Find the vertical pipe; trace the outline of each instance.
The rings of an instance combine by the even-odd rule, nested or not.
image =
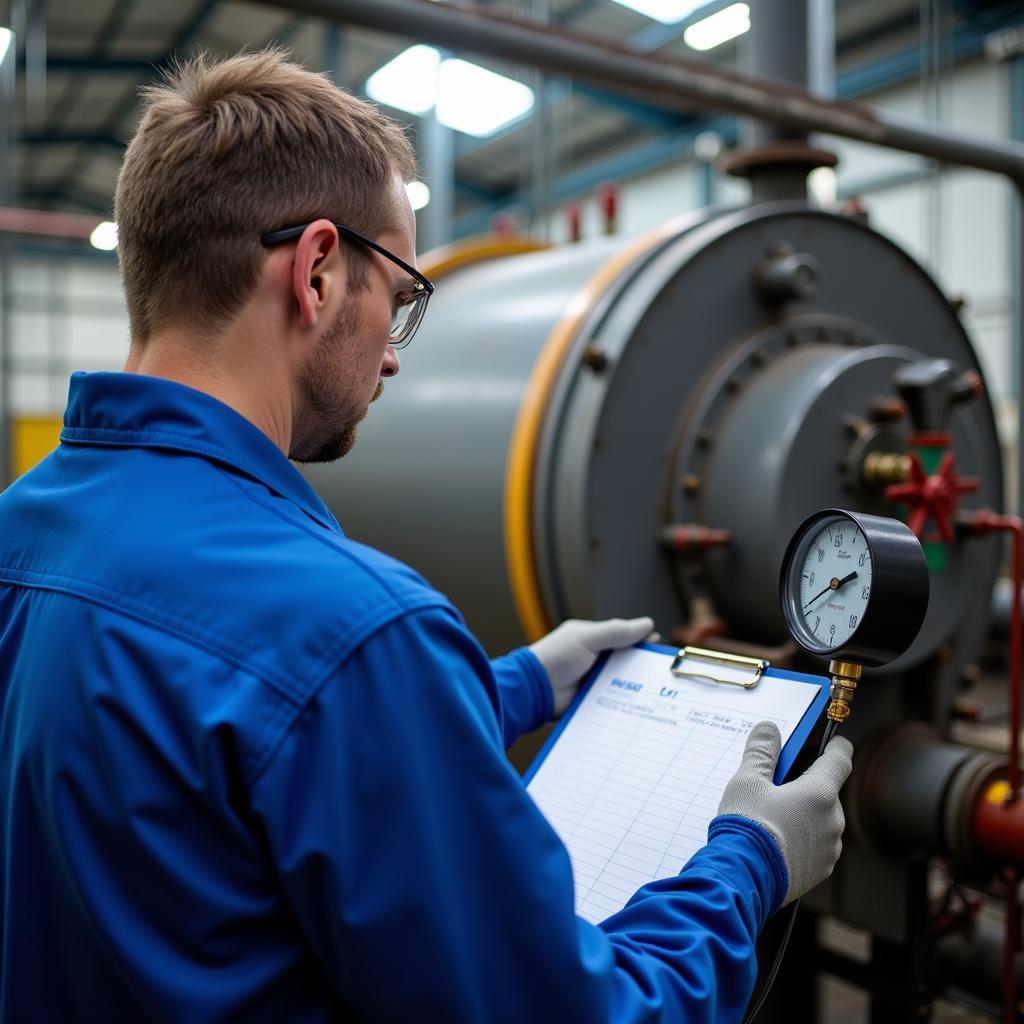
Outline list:
[[[46,22],[46,0],[33,0],[27,15],[25,46],[25,64],[24,68],[25,101],[26,119],[34,121],[41,121],[45,118],[46,108],[46,63],[47,45]]]
[[[1021,412],[1024,401],[1024,183],[1019,182],[1010,195],[1012,222],[1009,287],[1012,315],[1010,338],[1010,379],[1013,385],[1018,424],[1016,462],[1015,514],[1024,516],[1024,417]],[[1024,56],[1018,55],[1010,59],[1007,64],[1009,92],[1009,135],[1012,140],[1024,141]]]
[[[325,28],[324,37],[323,66],[336,86],[344,87],[345,83],[344,50],[344,39],[341,27],[336,24],[330,24]]]
[[[809,23],[809,0],[759,0],[751,5],[751,29],[744,38],[742,51],[745,70],[754,76],[784,81],[807,88],[810,74]],[[806,161],[777,159],[770,156],[747,166],[743,173],[751,182],[751,197],[754,202],[806,197],[806,177],[809,170]],[[804,130],[784,127],[761,120],[745,119],[741,125],[742,148],[755,153],[809,145],[808,133]]]
[[[807,0],[757,0],[751,7],[751,29],[744,38],[744,67],[752,75],[775,79],[806,86],[809,77],[808,12]],[[807,132],[782,127],[755,120],[746,120],[743,126],[743,142],[750,148],[768,145],[778,141],[806,141]]]
[[[534,70],[531,76],[535,99],[530,135],[531,158],[530,171],[530,230],[533,237],[545,239],[550,236],[547,228],[551,199],[550,137],[551,113],[550,77],[543,70]],[[549,21],[549,0],[530,0],[530,15],[534,21],[546,25]]]
[[[834,0],[807,0],[808,89],[814,94],[827,99],[833,99],[835,95],[835,29]]]
[[[424,179],[430,190],[430,202],[417,213],[417,249],[422,252],[444,244],[451,240],[454,215],[454,146],[453,131],[437,121],[436,108],[423,117],[419,123],[419,153]]]
[[[12,234],[5,232],[0,235],[0,488],[4,487],[12,480],[12,459],[13,453],[11,403],[12,392],[11,371],[11,288],[10,284],[12,241]],[[10,171],[15,99],[17,38],[12,33],[4,52],[0,56],[0,205],[9,206],[14,198]]]

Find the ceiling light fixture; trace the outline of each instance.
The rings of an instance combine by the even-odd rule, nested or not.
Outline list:
[[[406,183],[406,190],[413,210],[417,211],[427,206],[430,200],[430,191],[428,186],[424,182],[417,180]]]
[[[523,83],[459,59],[441,59],[439,51],[432,47],[417,45],[404,51],[373,74],[366,82],[366,94],[378,102],[420,116],[435,108],[438,121],[449,128],[478,137],[490,136],[531,111],[534,105],[534,91]]]
[[[90,242],[96,248],[103,251],[111,251],[116,249],[118,242],[118,229],[116,223],[108,221],[103,221],[96,226],[90,236]]]
[[[487,137],[531,111],[534,105],[534,91],[522,83],[460,59],[450,59],[442,62],[436,114],[439,122],[448,127],[476,137]]]
[[[745,3],[735,3],[691,25],[682,33],[685,43],[693,49],[700,51],[706,51],[714,48],[729,40],[745,33],[750,30],[750,7]]]
[[[424,115],[434,107],[437,98],[438,76],[441,60],[439,51],[432,47],[420,44],[405,50],[371,75],[366,82],[365,90],[368,96],[380,103],[417,115]]]

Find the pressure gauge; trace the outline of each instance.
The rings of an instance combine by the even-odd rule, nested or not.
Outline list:
[[[812,654],[874,668],[893,660],[910,647],[922,625],[928,605],[929,577],[923,549],[915,534],[899,520],[833,509],[812,514],[796,531],[783,560],[780,581],[781,605],[788,629],[798,644]]]

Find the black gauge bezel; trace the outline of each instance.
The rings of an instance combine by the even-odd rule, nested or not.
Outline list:
[[[921,628],[928,607],[929,575],[924,553],[919,540],[905,524],[895,519],[826,508],[807,518],[795,532],[787,548],[780,570],[780,603],[787,628],[795,641],[810,654],[831,659],[854,661],[869,667],[876,667],[893,660],[909,648]],[[794,580],[794,567],[800,567],[809,546],[828,519],[849,521],[858,527],[870,553],[872,568],[871,592],[861,620],[849,638],[840,645],[830,647],[809,636],[800,611],[799,586]]]

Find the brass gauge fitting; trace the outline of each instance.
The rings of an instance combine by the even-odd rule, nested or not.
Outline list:
[[[831,677],[830,700],[826,710],[826,717],[841,725],[848,717],[851,710],[850,706],[863,670],[861,665],[853,662],[837,660],[831,660],[829,667]]]

